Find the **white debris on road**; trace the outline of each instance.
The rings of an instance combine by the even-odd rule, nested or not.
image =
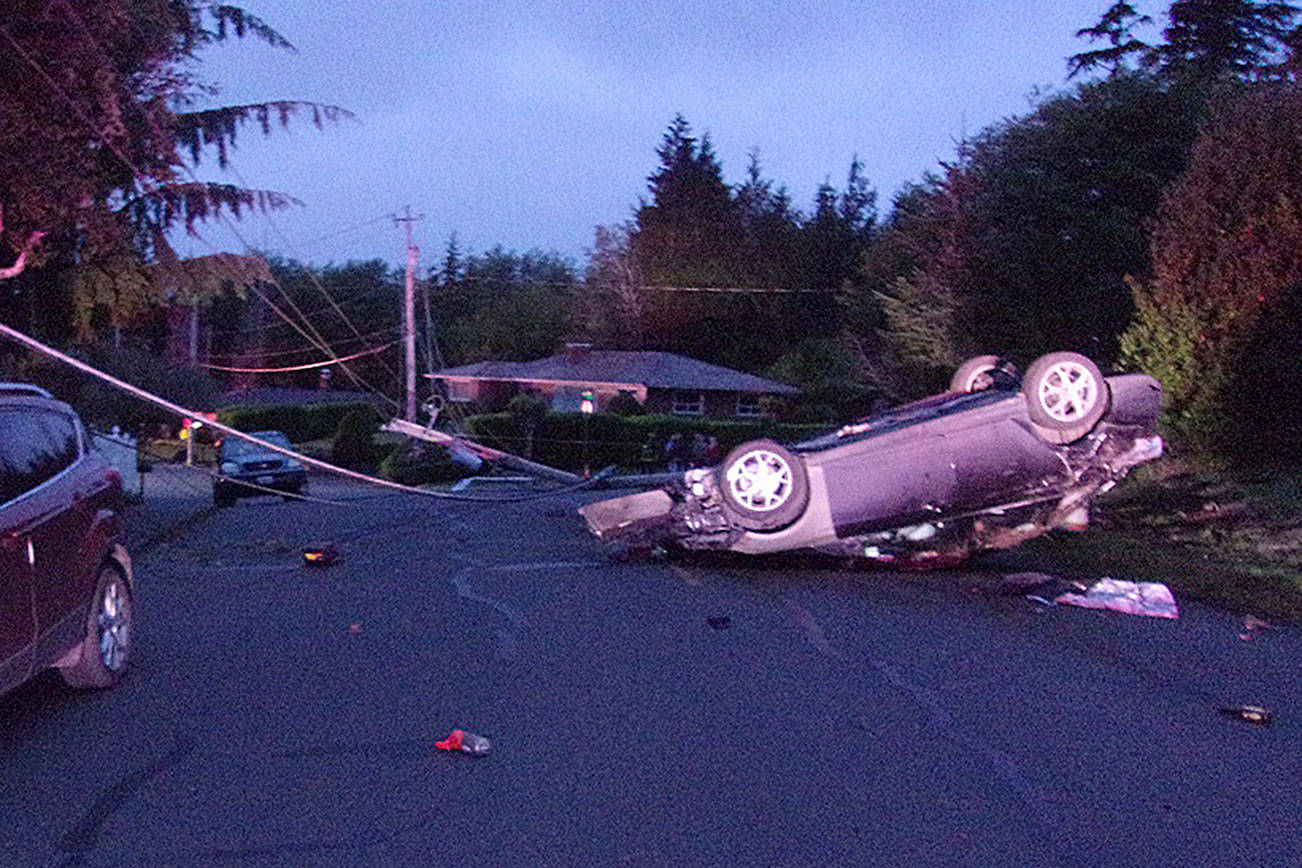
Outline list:
[[[1092,609],[1103,609],[1134,615],[1175,619],[1179,617],[1178,607],[1172,594],[1164,584],[1153,582],[1134,582],[1103,578],[1090,587],[1084,594],[1066,593],[1060,595],[1055,599],[1056,603]]]

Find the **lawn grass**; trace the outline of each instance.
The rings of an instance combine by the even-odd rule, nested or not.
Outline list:
[[[1163,581],[1179,594],[1242,612],[1281,619],[1302,619],[1302,465],[1233,466],[1168,459],[1139,469],[1115,490],[1094,501],[1091,530],[1083,534],[1051,537],[1031,543],[1032,547],[1061,563],[1096,575]]]

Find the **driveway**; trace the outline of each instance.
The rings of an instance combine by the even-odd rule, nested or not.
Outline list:
[[[574,515],[580,495],[495,506],[416,500],[320,481],[313,493],[352,500],[344,507],[256,498],[210,513],[141,554],[137,668],[111,693],[73,694],[46,676],[0,702],[0,855],[5,864],[737,864],[1290,864],[1302,839],[1301,636],[1295,628],[1268,629],[1245,643],[1234,616],[1185,602],[1177,622],[1037,605],[1000,587],[1006,561],[986,561],[970,571],[907,576],[881,570],[846,570],[827,560],[611,561]],[[439,752],[432,745],[456,726],[491,738],[494,750],[486,759]],[[299,565],[302,544],[332,539],[345,555],[341,565],[316,571]],[[1253,727],[1216,713],[1232,704],[1267,705],[1276,715],[1272,727]]]

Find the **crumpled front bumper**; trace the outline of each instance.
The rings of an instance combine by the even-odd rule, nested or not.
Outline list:
[[[673,514],[674,501],[666,491],[658,489],[589,504],[579,509],[591,533],[605,543],[620,538],[632,538],[648,536],[661,536],[674,519]]]

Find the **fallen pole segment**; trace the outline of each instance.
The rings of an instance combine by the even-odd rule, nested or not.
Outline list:
[[[582,484],[585,480],[582,476],[535,462],[455,436],[405,420],[395,418],[382,426],[382,430],[445,446],[460,445],[484,459],[493,461],[507,468],[566,485]]]

